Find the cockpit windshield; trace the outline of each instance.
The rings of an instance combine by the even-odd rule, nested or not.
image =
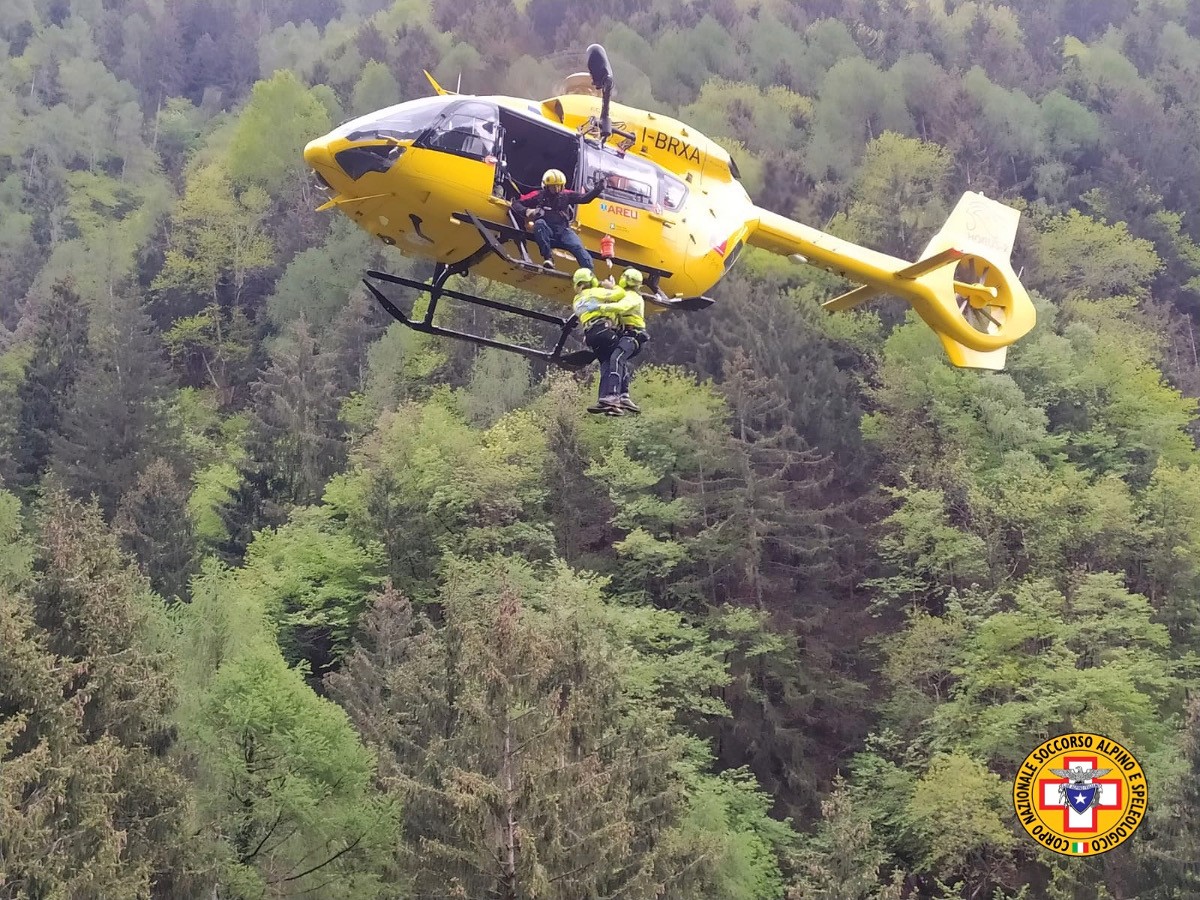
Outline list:
[[[342,124],[333,132],[333,136],[354,140],[368,140],[374,138],[391,138],[397,140],[414,140],[431,127],[446,108],[458,99],[454,97],[435,96],[406,102],[371,113]]]
[[[611,176],[608,185],[601,193],[602,197],[619,203],[651,209],[658,207],[673,210],[681,208],[687,193],[687,187],[682,181],[650,162],[632,155],[618,156],[588,144],[585,148],[588,176],[600,173]]]

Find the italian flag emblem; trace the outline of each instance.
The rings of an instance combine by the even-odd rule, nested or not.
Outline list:
[[[1072,842],[1071,847],[1072,853],[1081,855],[1089,853],[1090,842]]]

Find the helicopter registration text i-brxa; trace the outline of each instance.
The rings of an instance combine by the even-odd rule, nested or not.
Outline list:
[[[568,187],[584,192],[600,179],[605,183],[596,201],[577,206],[571,226],[594,256],[613,238],[613,263],[642,269],[647,309],[703,310],[713,302],[707,295],[749,244],[841,275],[862,285],[824,304],[830,312],[851,307],[876,296],[896,295],[908,302],[940,338],[953,365],[1001,370],[1007,348],[1035,325],[1034,307],[1009,262],[1020,212],[974,192],[966,193],[917,261],[911,262],[856,245],[754,205],[740,182],[735,162],[722,147],[678,120],[611,102],[613,75],[604,49],[594,44],[587,51],[588,72],[569,76],[562,95],[542,101],[456,94],[443,89],[429,76],[437,95],[402,103],[353,120],[308,144],[303,155],[330,198],[320,209],[337,209],[401,253],[435,261],[430,283],[372,271],[364,282],[388,312],[412,329],[498,347],[571,367],[591,361],[590,351],[566,351],[574,319],[469,294],[446,286],[451,276],[469,273],[517,287],[571,309],[573,263],[553,270],[529,257],[534,235],[512,212],[512,201],[539,186],[544,170],[564,172]],[[435,326],[437,303],[443,296],[553,325],[558,335],[543,350]],[[430,294],[423,317],[405,315],[381,288],[391,283]]]

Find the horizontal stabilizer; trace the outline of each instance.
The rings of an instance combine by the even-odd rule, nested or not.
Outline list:
[[[864,302],[882,294],[882,290],[871,285],[863,285],[822,304],[823,308],[830,312],[842,311],[859,305]]]
[[[900,278],[914,280],[930,272],[949,264],[957,264],[966,253],[958,249],[950,248],[923,259],[916,263],[895,273]]]

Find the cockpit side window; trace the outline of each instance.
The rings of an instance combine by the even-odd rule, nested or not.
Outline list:
[[[334,133],[351,141],[390,138],[397,140],[415,140],[432,126],[445,109],[456,100],[452,97],[437,96],[407,102],[366,115],[345,123]]]
[[[664,171],[660,173],[659,187],[660,191],[660,203],[664,208],[674,211],[681,209],[688,192],[687,187],[683,181],[671,174]]]
[[[498,156],[498,108],[483,103],[466,102],[451,108],[422,141],[422,145],[437,150],[480,160]]]

